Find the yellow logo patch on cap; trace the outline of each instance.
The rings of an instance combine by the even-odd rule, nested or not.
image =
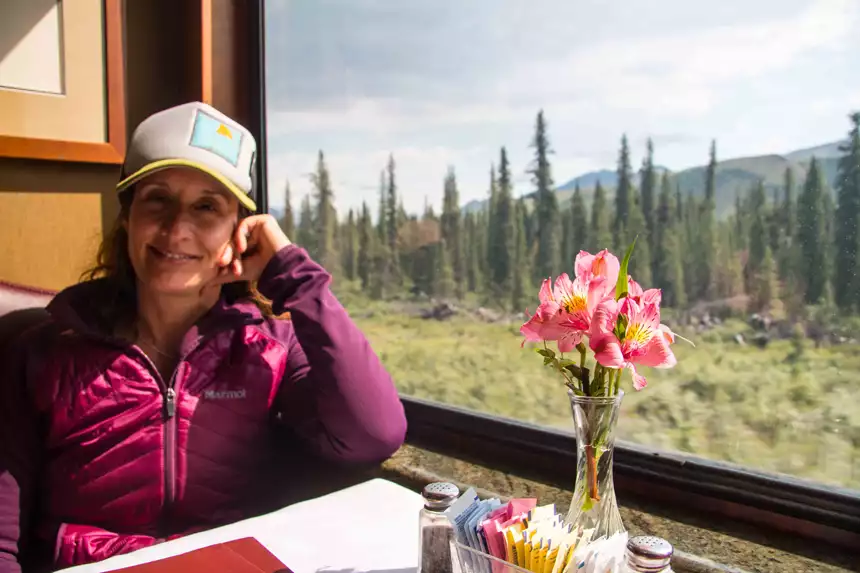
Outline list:
[[[217,129],[216,133],[223,136],[230,138],[228,139],[233,139],[232,133],[231,132],[227,126],[225,126],[222,122]]]

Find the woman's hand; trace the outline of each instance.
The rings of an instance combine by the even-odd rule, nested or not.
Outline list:
[[[240,221],[236,228],[232,242],[227,245],[219,261],[221,268],[215,282],[222,284],[237,281],[256,281],[268,263],[275,254],[283,248],[291,244],[274,217],[267,214],[250,216]]]

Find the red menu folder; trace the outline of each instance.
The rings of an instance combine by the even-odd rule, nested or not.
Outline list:
[[[125,568],[115,571],[126,573],[210,573],[214,572],[225,573],[293,573],[253,537],[249,537],[214,545],[171,557]]]

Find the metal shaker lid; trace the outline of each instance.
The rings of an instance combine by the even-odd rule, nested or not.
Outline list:
[[[643,573],[658,573],[670,566],[673,549],[672,545],[664,539],[653,536],[637,536],[629,539],[627,545],[627,564],[633,571]]]
[[[460,493],[458,488],[455,484],[446,482],[435,482],[427,485],[423,488],[422,495],[427,509],[442,511],[448,508],[458,497]]]

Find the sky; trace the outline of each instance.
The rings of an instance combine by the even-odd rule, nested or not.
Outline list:
[[[380,175],[391,153],[396,161],[399,186],[407,211],[421,213],[427,200],[439,211],[447,168],[455,169],[462,203],[487,197],[491,164],[498,163],[500,146],[507,147],[517,195],[533,190],[527,170],[533,158],[532,140],[536,113],[543,108],[549,127],[554,182],[561,184],[590,170],[614,169],[621,135],[628,134],[634,166],[639,165],[648,136],[654,140],[656,164],[675,170],[706,163],[710,139],[716,138],[719,158],[787,152],[841,139],[849,129],[848,112],[860,109],[860,0],[723,0],[711,3],[679,0],[266,0],[266,60],[269,206],[282,208],[284,183],[289,180],[294,210],[311,188],[310,179],[320,149],[324,151],[340,213],[367,201],[375,213]]]

